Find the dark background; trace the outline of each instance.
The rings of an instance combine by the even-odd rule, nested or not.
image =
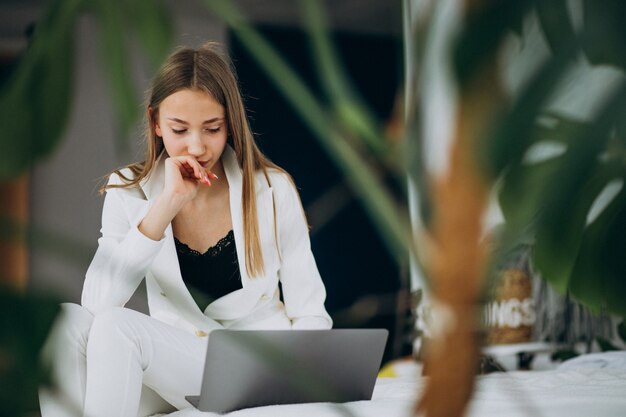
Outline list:
[[[397,311],[396,297],[401,287],[400,270],[382,242],[358,200],[344,183],[342,173],[333,163],[297,115],[246,51],[236,37],[231,35],[229,39],[232,59],[236,68],[250,121],[260,147],[268,157],[292,175],[299,190],[311,228],[312,249],[327,290],[326,307],[335,321],[335,327],[381,327],[389,329],[390,335],[385,355],[385,360],[410,352],[410,345],[402,340],[396,341],[397,327],[405,325],[407,311]],[[400,80],[401,46],[397,39],[390,36],[334,33],[332,38],[355,88],[381,120],[388,120],[392,109]],[[302,78],[320,100],[325,101],[306,33],[299,29],[259,26],[258,30],[266,37]],[[324,212],[326,216],[313,216],[312,208],[324,199],[333,203]]]

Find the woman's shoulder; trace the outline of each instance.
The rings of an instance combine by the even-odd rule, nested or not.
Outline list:
[[[115,192],[121,195],[123,194],[141,198],[145,198],[145,195],[142,190],[140,184],[132,184],[137,176],[137,172],[129,167],[125,167],[116,170],[110,173],[108,179],[106,187],[106,192]]]
[[[279,168],[271,167],[267,169],[267,176],[271,187],[276,191],[283,192],[297,189],[292,178],[287,172]]]
[[[128,167],[123,167],[125,168],[118,169],[110,173],[108,177],[108,181],[107,185],[112,185],[117,186],[122,185],[126,185],[132,182],[135,177],[135,175],[132,170]]]

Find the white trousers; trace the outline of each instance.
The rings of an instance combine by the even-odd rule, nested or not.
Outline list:
[[[128,417],[147,416],[158,412],[165,413],[190,406],[183,396],[199,394],[205,359],[207,340],[161,322],[146,315],[126,308],[113,308],[94,317],[84,308],[75,304],[63,304],[61,313],[52,330],[43,352],[44,360],[51,365],[53,389],[41,389],[40,396],[42,417],[78,416],[93,417]]]

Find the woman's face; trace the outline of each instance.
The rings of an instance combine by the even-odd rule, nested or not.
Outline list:
[[[219,162],[227,140],[227,127],[224,107],[214,100],[209,94],[196,90],[185,89],[176,92],[165,98],[160,104],[155,129],[157,135],[162,137],[165,149],[170,156],[191,155],[206,168],[210,170]]]

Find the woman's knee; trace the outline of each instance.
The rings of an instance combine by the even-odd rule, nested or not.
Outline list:
[[[127,308],[113,307],[98,313],[94,317],[89,336],[87,351],[88,359],[108,358],[106,359],[125,357],[129,355],[139,360],[139,365],[144,371],[150,360],[152,350],[151,339],[143,330],[144,319],[150,319],[146,315]]]
[[[76,348],[84,352],[86,348],[87,341],[89,333],[93,320],[93,315],[86,309],[78,304],[68,303],[63,303],[50,331],[48,338],[44,347],[44,356],[55,354],[53,352],[59,349],[66,350]]]
[[[72,303],[61,303],[61,310],[59,314],[59,318],[78,331],[88,333],[94,317],[86,308],[78,304]]]
[[[105,340],[109,343],[116,343],[121,338],[131,338],[137,333],[135,324],[142,314],[130,309],[122,307],[112,307],[98,313],[94,316],[89,335],[90,340],[93,339]]]

